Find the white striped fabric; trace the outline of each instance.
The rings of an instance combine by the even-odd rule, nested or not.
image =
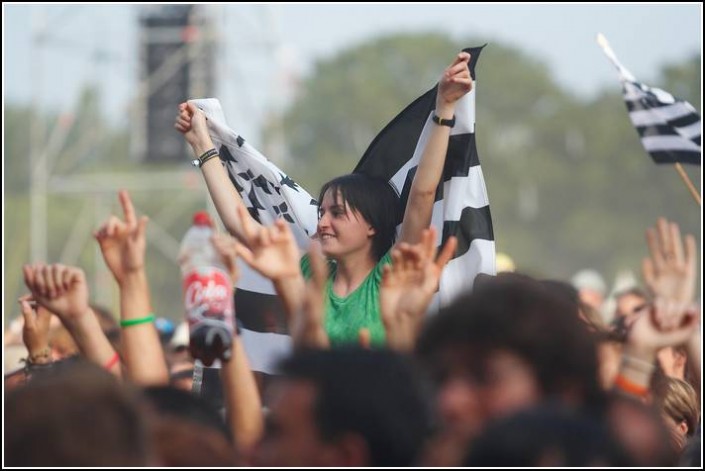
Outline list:
[[[451,134],[442,181],[437,192],[431,223],[437,228],[439,246],[453,234],[459,241],[457,252],[442,275],[437,301],[431,306],[445,305],[461,292],[470,289],[477,273],[495,274],[495,246],[487,193],[475,143],[475,99],[477,88],[475,69],[482,47],[464,50],[471,54],[470,69],[474,82],[473,90],[459,101],[455,109],[456,121]],[[375,139],[366,152],[355,171],[389,178],[390,183],[399,193],[404,206],[418,163],[426,144],[433,123],[430,118],[435,105],[436,91],[434,87],[399,114]],[[420,137],[417,141],[408,138],[414,128]]]
[[[639,82],[619,61],[604,36],[598,34],[598,43],[618,71],[623,87],[624,98],[629,112],[629,117],[640,136],[642,144],[656,163],[686,163],[700,165],[702,160],[701,149],[701,119],[694,107],[687,102],[673,97],[669,92],[656,88],[652,88]]]

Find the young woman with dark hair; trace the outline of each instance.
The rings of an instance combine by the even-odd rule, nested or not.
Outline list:
[[[418,166],[403,216],[396,193],[386,182],[360,174],[343,175],[325,184],[321,190],[319,202],[319,220],[316,237],[320,242],[323,254],[334,262],[326,288],[326,329],[333,344],[357,342],[360,329],[369,329],[372,343],[379,344],[384,343],[384,331],[379,312],[379,290],[384,266],[391,261],[390,252],[395,242],[396,225],[401,221],[401,231],[397,242],[418,243],[423,230],[430,225],[436,189],[441,178],[456,102],[472,89],[472,80],[468,69],[469,53],[462,52],[456,56],[439,81],[433,128]],[[257,223],[249,216],[239,195],[233,186],[218,159],[210,158],[201,167],[209,191],[225,227],[242,244],[252,251],[261,232]],[[207,130],[205,115],[191,103],[182,103],[175,127],[183,134],[197,157],[215,148]],[[311,276],[308,260],[305,256],[300,265],[305,276]],[[270,276],[273,280],[277,287],[277,278]],[[302,293],[292,292],[294,298]]]

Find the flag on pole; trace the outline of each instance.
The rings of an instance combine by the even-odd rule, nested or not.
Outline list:
[[[452,130],[442,180],[437,190],[432,219],[440,238],[439,245],[453,234],[459,239],[456,254],[446,267],[442,276],[437,303],[446,304],[462,291],[471,287],[477,273],[495,274],[495,246],[487,194],[475,144],[475,97],[477,86],[475,67],[481,51],[480,47],[464,50],[471,54],[469,68],[475,83],[472,91],[463,97],[456,106],[456,124]],[[192,100],[208,117],[209,131],[232,183],[238,191],[253,217],[264,225],[271,225],[276,218],[282,217],[289,222],[301,249],[305,250],[317,224],[317,203],[310,195],[236,133],[228,127],[217,99]],[[391,121],[372,142],[354,171],[388,179],[405,205],[417,166],[432,126],[431,114],[435,106],[436,86],[416,100]],[[240,267],[242,275],[237,287],[236,315],[242,323],[242,336],[253,370],[274,374],[277,361],[291,350],[291,340],[273,312],[278,307],[272,284],[242,263]]]
[[[684,163],[700,165],[702,160],[701,153],[701,119],[694,107],[686,101],[675,98],[669,93],[663,90],[651,87],[639,82],[619,61],[603,35],[599,34],[597,40],[606,55],[617,69],[623,86],[623,93],[630,119],[639,134],[643,146],[657,164],[672,163]]]

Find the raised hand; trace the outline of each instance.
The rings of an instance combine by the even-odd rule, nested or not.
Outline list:
[[[680,316],[677,311],[686,311],[692,304],[695,290],[696,258],[695,240],[693,236],[689,235],[685,237],[685,251],[681,237],[679,226],[675,223],[670,223],[664,218],[659,218],[656,227],[647,229],[646,235],[651,257],[643,259],[642,270],[644,280],[654,296],[655,302],[661,304],[661,308],[656,310],[656,321],[661,329],[677,328]]]
[[[300,253],[294,237],[287,223],[283,219],[278,219],[273,226],[266,227],[255,224],[244,206],[238,206],[237,211],[242,223],[242,231],[245,238],[248,242],[248,248],[241,244],[237,244],[237,254],[241,256],[245,262],[261,274],[274,281],[292,277],[300,276]]]
[[[37,305],[31,295],[24,295],[18,299],[24,320],[22,335],[23,342],[28,351],[29,359],[32,363],[47,363],[51,361],[51,352],[49,346],[49,334],[51,314],[47,309],[40,305]]]
[[[210,238],[216,251],[223,261],[227,269],[233,284],[235,284],[239,278],[240,274],[237,264],[237,246],[238,244],[234,238],[226,234],[217,233]]]
[[[695,309],[684,310],[677,306],[661,304],[657,301],[652,309],[638,316],[634,321],[629,330],[625,349],[639,357],[648,361],[653,361],[657,352],[662,348],[683,345],[699,330],[699,311]],[[675,319],[673,328],[666,330],[661,329],[656,320],[665,317]]]
[[[74,325],[86,316],[90,311],[88,300],[88,289],[84,273],[80,268],[66,266],[59,264],[50,265],[36,264],[31,266],[26,264],[23,268],[24,280],[27,287],[31,292],[33,297],[39,304],[57,315],[67,328]]]
[[[145,234],[148,217],[144,216],[137,218],[128,191],[120,190],[119,197],[124,215],[124,221],[113,215],[93,234],[100,246],[106,264],[119,284],[123,283],[128,275],[143,271],[144,267],[146,244]]]
[[[439,82],[437,100],[437,108],[442,108],[446,105],[453,104],[472,90],[473,84],[468,65],[471,56],[466,52],[461,52],[456,57],[453,62],[443,73]]]
[[[177,115],[174,127],[183,134],[186,140],[192,147],[195,153],[199,154],[209,149],[214,147],[208,131],[205,114],[193,104],[185,102],[179,105],[179,114]]]
[[[424,315],[433,295],[437,290],[442,270],[453,255],[457,245],[457,238],[450,237],[436,259],[437,250],[435,246],[436,234],[435,227],[423,230],[419,244],[400,243],[392,252],[392,264],[384,267],[382,282],[380,292],[380,309],[387,336],[387,342],[391,349],[408,350],[412,348]]]
[[[325,292],[329,274],[327,262],[320,249],[320,243],[314,240],[310,245],[308,253],[310,258],[311,277],[306,283],[301,310],[293,317],[292,334],[294,342],[297,347],[318,348],[329,348],[330,342],[325,329]]]

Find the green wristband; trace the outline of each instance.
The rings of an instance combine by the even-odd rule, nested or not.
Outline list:
[[[140,318],[135,319],[123,320],[120,321],[120,327],[128,327],[141,324],[152,322],[156,319],[154,313],[150,313],[148,316]]]

